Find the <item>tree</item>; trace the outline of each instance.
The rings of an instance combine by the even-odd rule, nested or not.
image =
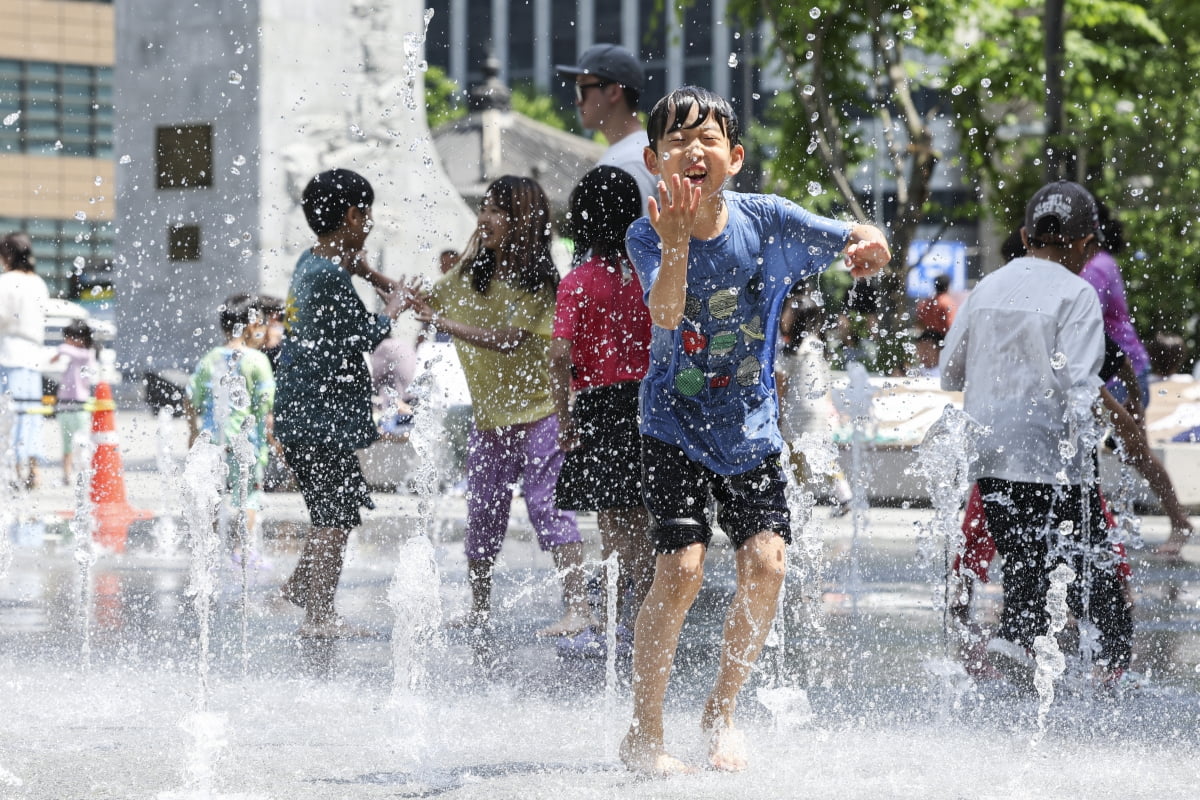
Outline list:
[[[795,3],[784,0],[733,0],[731,10],[749,30],[767,21],[771,38],[765,50],[783,64],[790,82],[767,117],[779,127],[781,139],[794,144],[777,150],[767,169],[770,189],[792,195],[817,195],[817,207],[841,205],[859,220],[882,219],[880,182],[889,177],[894,184],[895,217],[887,222],[894,258],[882,277],[883,317],[880,331],[884,369],[891,369],[901,357],[897,332],[903,328],[906,306],[903,277],[910,245],[927,214],[932,179],[939,157],[933,146],[932,120],[945,110],[931,88],[938,72],[911,57],[908,47],[916,32],[913,11],[906,6],[873,0],[854,4],[843,0],[817,0]],[[854,173],[880,154],[884,154],[885,167],[875,172],[872,186],[860,195],[854,184]],[[835,185],[838,196],[820,201],[823,185]]]
[[[1056,137],[1048,124],[1045,139],[1036,126],[1043,118],[1044,62],[1041,17],[1022,0],[993,0],[973,17],[975,32],[960,52],[945,49],[958,91],[950,96],[962,142],[962,156],[985,188],[988,210],[1010,230],[1020,225],[1026,199],[1045,178],[1047,155],[1060,159],[1062,176],[1084,183],[1122,219],[1131,248],[1121,257],[1129,301],[1141,337],[1148,340],[1157,330],[1189,331],[1195,349],[1195,318],[1200,306],[1200,268],[1194,256],[1200,244],[1195,215],[1200,207],[1200,174],[1193,155],[1200,149],[1200,121],[1194,113],[1200,94],[1193,79],[1200,67],[1200,8],[1187,0],[1147,0],[1141,3],[1112,0],[1069,0],[1065,3],[1062,90],[1062,133]]]
[[[441,68],[430,66],[425,75],[425,99],[429,126],[431,130],[467,115],[468,111],[465,92]],[[578,121],[573,109],[565,111],[553,96],[539,91],[530,83],[514,86],[511,101],[513,110],[525,116],[559,129],[578,133]]]
[[[990,215],[1008,229],[1020,224],[1026,200],[1046,176],[1047,165],[1089,186],[1124,218],[1133,250],[1146,255],[1126,275],[1130,298],[1144,336],[1157,324],[1181,329],[1200,309],[1200,280],[1193,257],[1200,235],[1195,220],[1200,198],[1200,171],[1193,162],[1200,143],[1200,121],[1194,113],[1200,94],[1192,81],[1200,66],[1200,8],[1188,0],[1055,0],[1044,5],[1026,0],[933,0],[921,3],[851,2],[844,0],[733,0],[730,8],[748,30],[766,21],[772,32],[763,60],[782,63],[790,81],[766,116],[778,129],[779,141],[808,145],[779,147],[767,167],[771,189],[794,195],[811,193],[817,207],[840,205],[859,218],[879,211],[867,202],[880,196],[878,184],[858,195],[851,179],[883,151],[888,177],[895,181],[895,214],[888,227],[895,254],[885,282],[884,334],[901,326],[905,300],[900,279],[917,225],[931,214],[930,183],[944,154],[935,151],[930,133],[933,122],[946,122],[958,132],[960,165],[974,180],[978,202],[940,211],[944,215]],[[1046,55],[1054,64],[1056,49],[1047,46],[1045,12],[1063,7],[1062,71],[1047,78]],[[1061,127],[1045,119],[1061,102]],[[837,197],[819,196],[826,185],[837,187]]]

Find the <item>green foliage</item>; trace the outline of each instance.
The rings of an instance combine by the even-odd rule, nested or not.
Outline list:
[[[468,112],[465,92],[440,67],[430,66],[425,74],[425,97],[428,126],[432,129],[466,116]],[[579,125],[573,108],[563,109],[551,95],[539,92],[531,83],[522,83],[513,88],[511,102],[513,110],[525,116],[561,130],[579,132]]]
[[[523,83],[513,87],[512,104],[513,110],[530,118],[561,130],[578,133],[580,129],[574,106],[564,109],[553,96],[541,92],[534,87],[532,83]]]
[[[1028,0],[929,0],[919,3],[878,0],[730,0],[731,11],[747,29],[768,21],[775,34],[763,60],[781,65],[791,86],[774,98],[764,119],[775,132],[752,136],[766,158],[767,189],[802,199],[817,210],[833,211],[851,202],[835,190],[839,175],[872,168],[885,142],[866,139],[860,120],[889,122],[902,143],[920,130],[910,123],[948,122],[960,136],[957,164],[976,185],[980,205],[942,211],[959,217],[989,214],[1004,232],[1020,225],[1027,197],[1045,180],[1045,3]],[[1200,4],[1190,0],[1066,0],[1063,69],[1065,128],[1055,146],[1070,153],[1067,176],[1087,184],[1124,221],[1130,248],[1122,257],[1131,309],[1143,338],[1160,329],[1188,331],[1195,352],[1197,316],[1200,312],[1200,223],[1200,165],[1195,156],[1200,150],[1200,81]],[[904,115],[903,92],[922,93],[933,100],[915,120]],[[887,165],[892,177],[906,178],[913,162],[900,159]],[[901,220],[888,238],[907,244],[905,226],[920,220]],[[933,208],[916,192],[914,217]],[[896,320],[900,309],[883,309]]]
[[[431,130],[463,117],[468,113],[465,96],[456,83],[441,68],[430,65],[424,76],[426,109],[428,125]]]
[[[1065,130],[1060,145],[1073,155],[1068,176],[1087,185],[1123,221],[1130,248],[1121,258],[1130,307],[1141,336],[1148,339],[1158,330],[1188,331],[1195,349],[1195,320],[1200,307],[1200,274],[1192,256],[1200,246],[1195,216],[1200,203],[1200,173],[1192,156],[1200,147],[1200,121],[1193,114],[1200,96],[1193,77],[1200,66],[1196,35],[1200,30],[1200,8],[1186,0],[1148,0],[1139,3],[1110,0],[1067,0],[1064,73]],[[962,92],[952,96],[955,122],[964,142],[963,159],[990,191],[990,210],[1004,226],[1019,226],[1027,197],[1045,179],[1041,136],[1012,137],[1015,124],[1042,121],[1044,59],[1040,17],[1022,0],[990,0],[973,19],[979,33],[977,46],[958,51],[942,47]]]

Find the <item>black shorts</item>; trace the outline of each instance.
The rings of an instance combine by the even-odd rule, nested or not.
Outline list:
[[[310,516],[312,527],[348,530],[361,524],[360,507],[374,508],[356,452],[319,447],[290,445],[283,443],[285,459],[293,474]]]
[[[638,431],[638,397],[640,381],[630,381],[581,391],[576,397],[573,417],[581,443],[580,447],[566,454],[555,488],[555,506],[560,509],[581,511],[635,508],[642,505],[640,472],[641,456],[640,435]]]
[[[761,531],[774,531],[791,544],[790,516],[785,496],[786,480],[778,454],[773,454],[757,466],[743,473],[730,476],[721,475],[688,458],[679,448],[648,436],[642,436],[642,476],[644,501],[654,520],[653,536],[657,553],[670,553],[694,543],[708,545],[712,534],[708,510],[710,497],[717,502],[717,520],[736,549]]]

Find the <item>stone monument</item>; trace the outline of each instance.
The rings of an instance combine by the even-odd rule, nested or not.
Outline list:
[[[298,205],[300,192],[311,174],[336,166],[361,171],[376,187],[375,228],[368,245],[375,266],[390,275],[437,275],[437,252],[466,243],[475,218],[448,181],[433,150],[423,106],[424,36],[432,12],[415,0],[210,0],[164,15],[159,0],[124,0],[116,6],[117,46],[115,85],[117,176],[116,265],[118,356],[127,375],[190,370],[200,354],[218,341],[217,307],[227,295],[242,291],[284,295],[296,258],[313,241]]]

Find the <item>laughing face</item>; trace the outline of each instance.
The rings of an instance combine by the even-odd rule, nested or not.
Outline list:
[[[490,196],[485,197],[480,209],[477,219],[477,228],[481,245],[485,248],[491,250],[498,250],[511,229],[512,222],[507,212],[498,205]]]
[[[694,105],[682,126],[677,127],[673,118],[666,127],[667,133],[647,151],[647,166],[670,186],[672,175],[679,175],[683,186],[689,188],[700,187],[702,200],[718,195],[727,179],[741,170],[745,152],[741,145],[731,146],[729,137],[718,119],[712,114],[697,125],[698,110]]]

